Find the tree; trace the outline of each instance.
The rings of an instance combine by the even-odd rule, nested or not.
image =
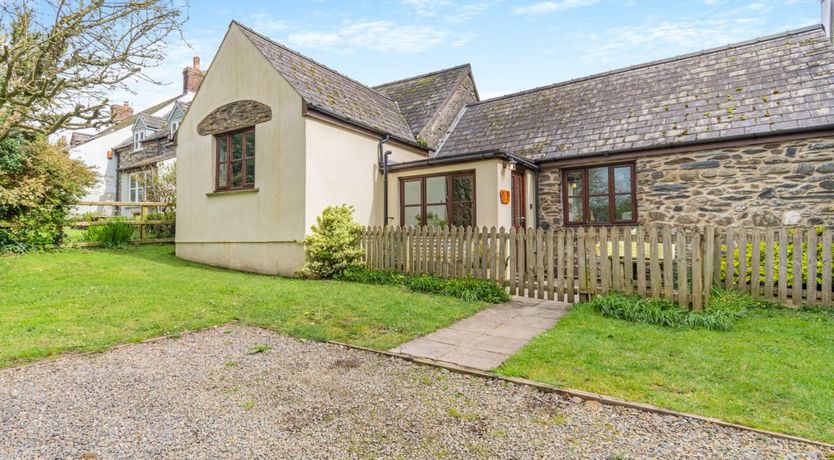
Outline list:
[[[80,161],[71,159],[55,146],[47,143],[43,138],[27,139],[19,134],[0,141],[0,251],[11,250],[28,250],[61,243],[64,223],[71,206],[95,180],[95,174]]]
[[[154,81],[144,73],[145,69],[160,64],[165,58],[166,40],[172,32],[181,32],[183,4],[176,4],[174,0],[0,0],[0,142],[16,134],[35,134],[48,135],[63,129],[98,128],[110,121],[107,94],[117,89],[129,89],[126,82],[135,78]]]

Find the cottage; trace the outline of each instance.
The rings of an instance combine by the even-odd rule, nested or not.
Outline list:
[[[97,133],[72,132],[70,139],[70,156],[81,160],[93,168],[99,177],[97,183],[89,189],[82,199],[86,201],[108,201],[137,202],[144,201],[147,181],[162,166],[172,167],[175,160],[175,134],[203,77],[198,56],[193,58],[193,65],[183,69],[182,92],[164,100],[136,114],[128,102],[110,106],[112,125]],[[79,206],[80,212],[98,212],[111,215],[116,209],[106,206]],[[132,213],[132,208],[120,208],[121,214]]]
[[[177,152],[178,176],[177,255],[193,261],[265,273],[291,274],[305,262],[302,241],[324,206],[348,202],[356,207],[356,219],[364,225],[459,225],[515,227],[655,223],[777,226],[799,224],[834,224],[834,53],[829,26],[816,26],[481,101],[468,64],[373,87],[366,86],[279,44],[233,21],[181,127]]]

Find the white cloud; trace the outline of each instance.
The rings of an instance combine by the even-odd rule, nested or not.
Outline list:
[[[377,21],[346,21],[335,31],[308,31],[293,33],[287,36],[287,44],[304,48],[321,48],[334,50],[346,53],[351,53],[360,48],[389,53],[402,54],[417,53],[445,43],[455,47],[463,46],[471,37],[433,26],[421,25],[401,25],[389,20]]]
[[[252,27],[261,33],[266,34],[285,31],[291,27],[288,21],[277,19],[266,13],[259,12],[250,15],[250,19],[252,20]]]
[[[418,16],[424,17],[439,18],[450,23],[457,23],[466,21],[484,12],[488,7],[491,2],[480,2],[464,3],[456,1],[446,0],[401,0],[402,3],[414,9]]]
[[[563,0],[559,1],[546,1],[537,3],[527,6],[514,8],[513,11],[516,14],[533,15],[537,15],[592,5],[598,2],[598,0]]]
[[[578,53],[586,63],[604,63],[612,65],[620,64],[625,56],[632,63],[670,57],[675,55],[738,42],[767,34],[765,18],[753,16],[727,16],[716,19],[703,19],[687,21],[663,22],[633,26],[612,28],[598,33],[577,37],[575,41],[580,49]]]

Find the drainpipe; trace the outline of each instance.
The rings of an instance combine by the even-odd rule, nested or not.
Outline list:
[[[387,226],[389,218],[388,217],[388,157],[393,153],[389,150],[384,153],[383,158],[383,171],[384,193],[384,225]]]
[[[382,170],[384,178],[383,201],[384,210],[383,211],[384,220],[383,225],[388,226],[388,165],[387,156],[391,153],[390,151],[383,153],[383,145],[387,143],[390,139],[390,136],[386,135],[378,142],[378,165]]]
[[[535,170],[537,171],[533,171],[535,176],[534,180],[535,188],[535,208],[536,228],[542,227],[542,223],[540,217],[540,201],[539,197],[540,191],[539,192],[540,182],[539,171]]]

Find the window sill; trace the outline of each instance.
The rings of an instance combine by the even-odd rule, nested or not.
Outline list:
[[[206,193],[206,197],[224,196],[229,195],[235,195],[256,193],[260,190],[257,188],[247,188],[245,189],[218,191]]]

